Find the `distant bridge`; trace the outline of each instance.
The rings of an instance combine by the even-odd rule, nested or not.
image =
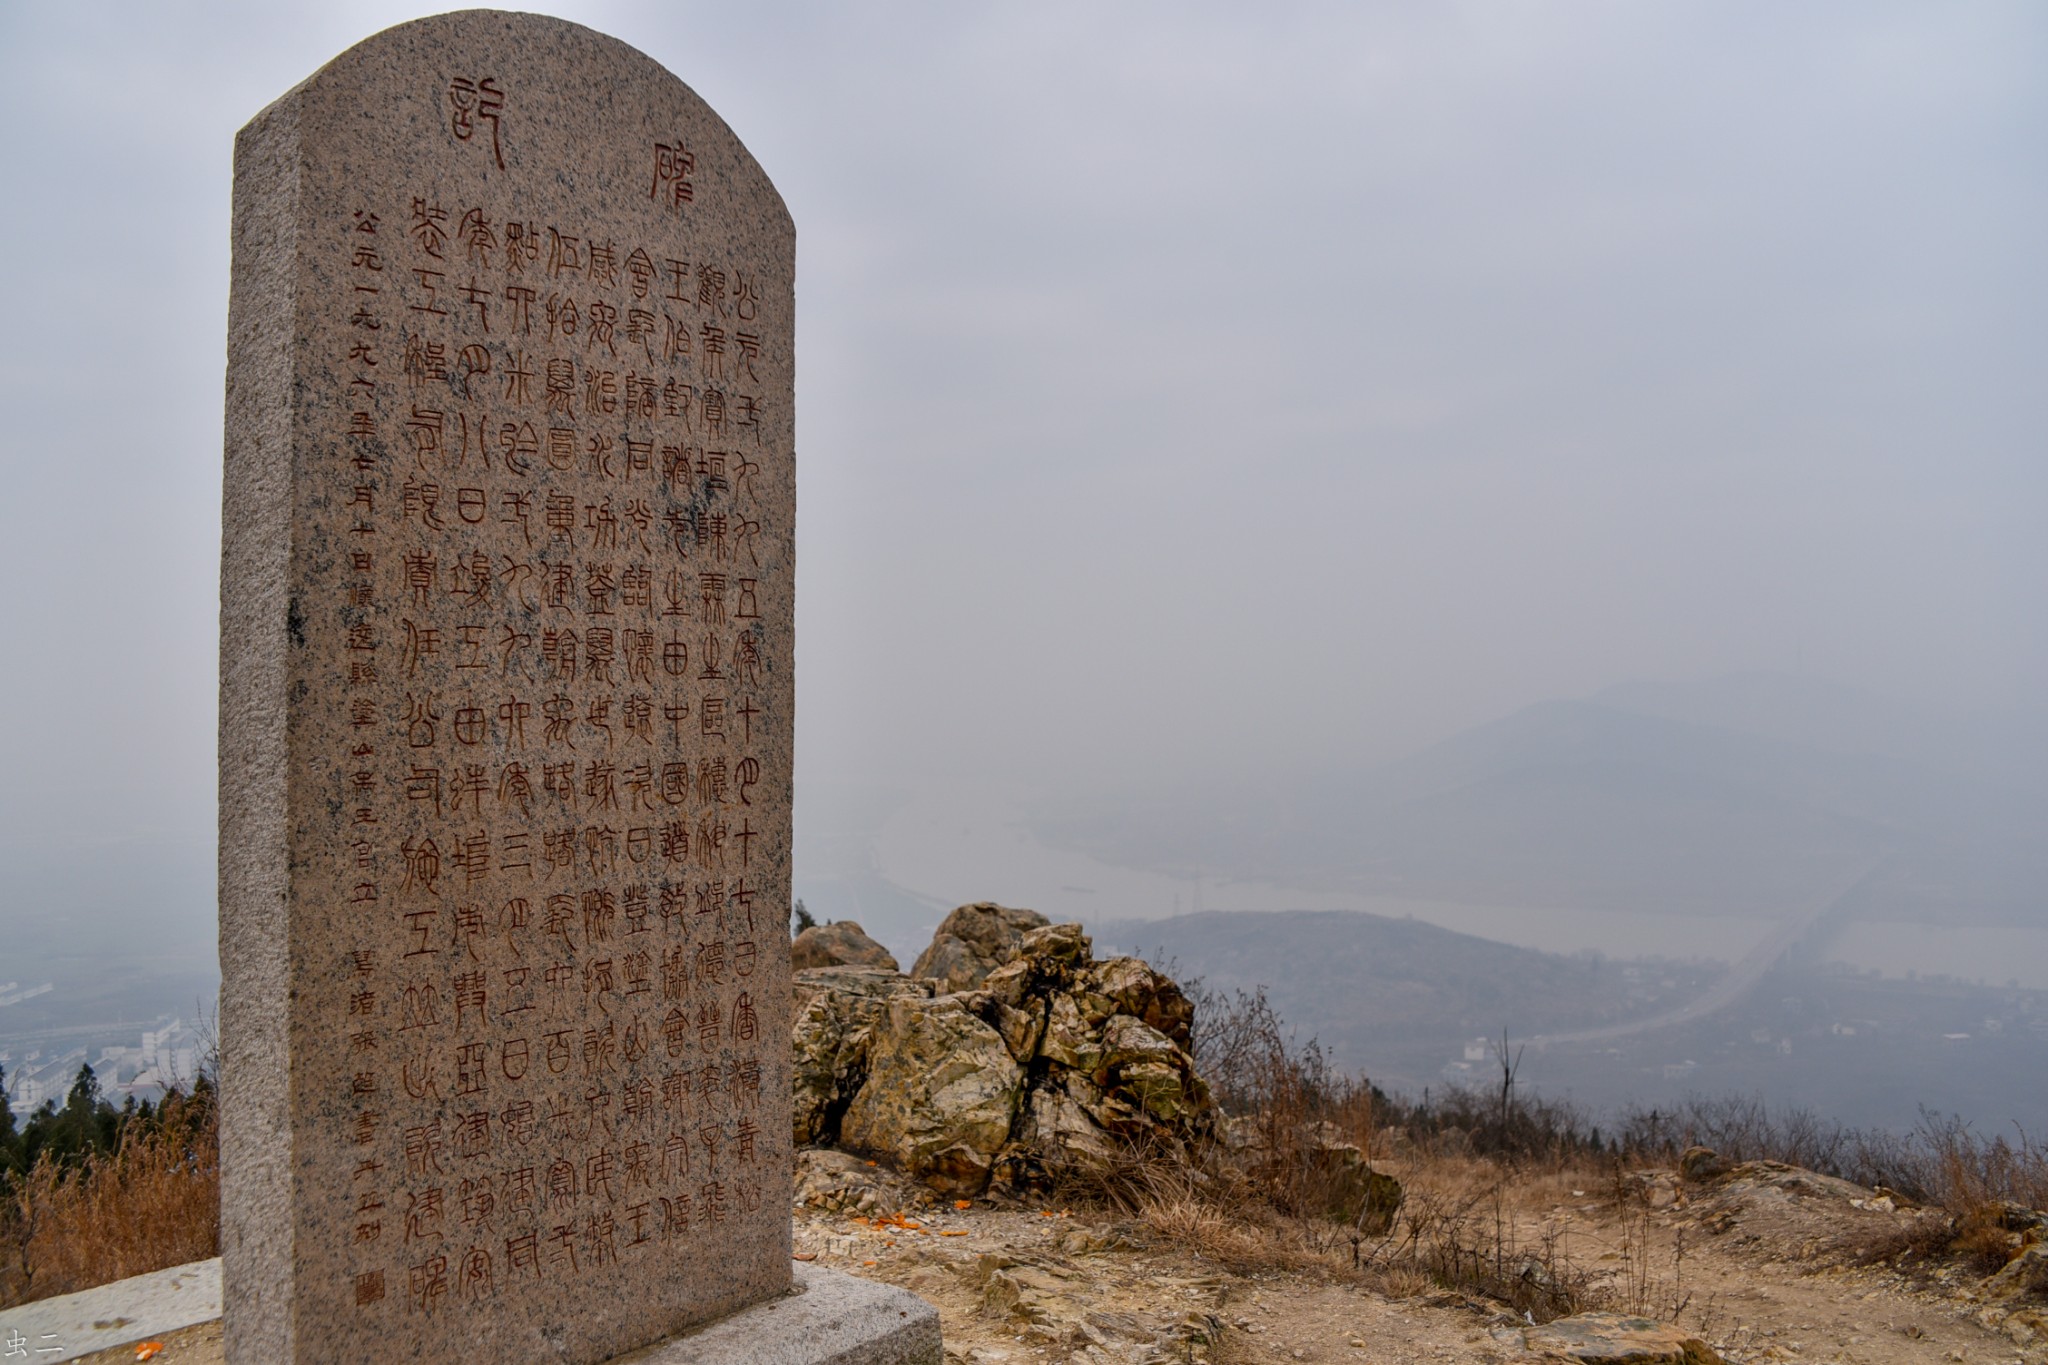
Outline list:
[[[1651,1017],[1589,1029],[1543,1035],[1526,1040],[1528,1045],[1540,1050],[1550,1045],[1603,1042],[1698,1021],[1721,1011],[1744,997],[1783,956],[1817,930],[1823,921],[1865,883],[1883,862],[1880,858],[1818,895],[1809,905],[1789,919],[1704,992],[1682,1006]]]

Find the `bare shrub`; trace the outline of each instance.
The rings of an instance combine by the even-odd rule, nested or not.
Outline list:
[[[1315,1039],[1299,1042],[1283,1024],[1262,989],[1221,998],[1196,985],[1195,1061],[1225,1115],[1222,1141],[1233,1166],[1249,1176],[1266,1202],[1286,1216],[1376,1233],[1388,1226],[1399,1203],[1393,1185],[1370,1168],[1375,1152],[1377,1104],[1384,1098],[1369,1083],[1336,1071]]]
[[[1689,1097],[1670,1109],[1631,1107],[1623,1112],[1617,1138],[1622,1150],[1645,1159],[1671,1159],[1691,1145],[1708,1147],[1733,1162],[1774,1160],[1828,1174],[1843,1175],[1856,1156],[1859,1134],[1802,1107],[1772,1109],[1758,1096]]]
[[[1864,1263],[1961,1258],[1986,1271],[1998,1269],[2022,1243],[2023,1210],[2048,1206],[2048,1147],[2025,1136],[1982,1138],[1960,1120],[1925,1112],[1914,1131],[1899,1133],[1849,1128],[1802,1107],[1772,1107],[1756,1096],[1689,1097],[1674,1107],[1628,1108],[1605,1134],[1581,1109],[1530,1093],[1517,1082],[1519,1053],[1505,1032],[1494,1051],[1500,1074],[1495,1084],[1425,1090],[1419,1101],[1391,1095],[1336,1070],[1315,1040],[1298,1041],[1260,990],[1223,995],[1192,979],[1182,985],[1195,1008],[1194,1059],[1224,1115],[1213,1150],[1126,1151],[1067,1184],[1072,1195],[1117,1206],[1160,1236],[1240,1267],[1287,1265],[1304,1257],[1375,1280],[1386,1293],[1409,1293],[1426,1284],[1495,1299],[1540,1320],[1595,1305],[1672,1318],[1689,1306],[1683,1238],[1653,1246],[1642,1166],[1675,1162],[1687,1146],[1707,1146],[1733,1163],[1775,1160],[1891,1193],[1903,1205],[1930,1205],[1888,1231],[1863,1230],[1838,1250]],[[1540,1166],[1577,1183],[1604,1182],[1621,1220],[1617,1278],[1611,1285],[1572,1265],[1548,1225],[1531,1232],[1514,1217],[1512,1191]],[[1374,1201],[1367,1177],[1375,1163],[1399,1162],[1406,1202]]]

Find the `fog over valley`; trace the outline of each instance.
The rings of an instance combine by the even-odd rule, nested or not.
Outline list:
[[[741,132],[797,222],[796,893],[819,919],[856,919],[908,965],[948,909],[977,899],[1030,907],[1225,991],[1260,989],[1343,1065],[1405,1089],[1484,1081],[1487,1037],[1525,1042],[1529,1083],[1603,1109],[1696,1091],[1758,1093],[1863,1123],[1912,1124],[1920,1105],[2048,1130],[2048,513],[2048,264],[2037,239],[2048,210],[2048,10],[2025,5],[1301,6],[1270,14],[1214,5],[749,7],[597,0],[542,7],[617,35],[676,72]],[[310,6],[0,8],[0,171],[27,208],[0,221],[18,325],[0,332],[8,497],[0,501],[0,563],[13,584],[0,819],[0,1069],[51,1068],[213,1008],[222,406],[231,140],[243,121],[347,44],[416,10],[380,0],[338,14]]]

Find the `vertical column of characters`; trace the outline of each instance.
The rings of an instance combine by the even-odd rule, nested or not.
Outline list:
[[[340,805],[348,820],[347,868],[339,883],[350,887],[345,912],[347,959],[333,965],[346,979],[348,1141],[355,1153],[349,1190],[353,1208],[348,1296],[359,1309],[373,1309],[386,1298],[385,1167],[380,1141],[386,1113],[388,1079],[381,1064],[389,1049],[381,1027],[384,981],[378,913],[387,896],[381,848],[387,741],[381,694],[378,564],[382,540],[377,515],[387,476],[387,453],[381,433],[388,309],[392,294],[382,218],[370,206],[358,206],[346,227],[348,329],[341,373],[347,374],[345,447],[349,474],[343,600],[338,606],[345,633],[345,674],[341,680],[348,722]]]
[[[693,855],[690,980],[697,989],[692,1129],[698,1162],[690,1190],[675,1197],[676,1213],[696,1219],[713,1227],[758,1201],[757,1186],[739,1177],[757,1160],[760,1023],[750,981],[760,960],[755,924],[753,789],[760,781],[760,763],[751,746],[758,708],[746,680],[760,672],[759,608],[751,567],[759,565],[759,521],[736,501],[736,489],[750,489],[759,465],[734,440],[737,408],[758,436],[761,400],[753,394],[736,403],[732,384],[740,370],[758,375],[758,300],[745,271],[720,262],[665,258],[664,358],[690,366],[694,384],[671,376],[662,388],[663,410],[677,422],[677,441],[661,447],[662,474],[671,501],[664,517],[676,558],[665,578],[663,669],[689,686],[665,711],[671,734],[694,761],[695,829],[681,831]],[[657,151],[656,187],[665,185],[664,165],[686,173],[693,161],[680,143]],[[676,1032],[673,1012],[664,1022],[666,1035]]]
[[[535,1114],[542,1134],[531,1164],[510,1173],[530,1219],[516,1243],[508,1242],[507,1263],[536,1278],[582,1274],[591,1260],[587,1247],[579,1254],[576,1215],[590,1175],[581,1148],[595,1125],[609,1121],[609,1099],[575,1071],[580,1052],[584,1078],[600,1061],[601,1041],[587,1025],[589,992],[600,987],[590,937],[608,931],[604,906],[586,884],[616,851],[597,822],[584,823],[584,813],[607,789],[603,772],[578,766],[597,739],[608,739],[608,708],[588,686],[595,667],[577,622],[584,581],[579,576],[579,389],[573,356],[562,354],[578,335],[582,318],[572,288],[583,270],[582,237],[526,219],[505,225],[506,267],[527,282],[508,287],[521,349],[513,371],[522,401],[532,401],[531,382],[542,383],[533,418],[522,424],[512,459],[534,472],[534,492],[517,514],[532,592],[526,605],[538,735],[540,857],[533,909],[538,925],[537,960],[544,1004],[533,1030],[543,1108]]]
[[[715,1161],[715,1138],[703,1120],[703,1106],[714,1092],[723,1016],[717,996],[727,969],[722,944],[708,941],[698,926],[716,909],[696,873],[714,836],[701,810],[717,778],[704,761],[694,732],[702,708],[693,708],[691,632],[700,614],[690,561],[695,511],[689,487],[697,387],[692,381],[695,302],[693,269],[687,260],[666,254],[649,278],[634,275],[634,289],[647,288],[646,311],[660,317],[643,344],[653,371],[652,332],[661,335],[659,402],[653,426],[660,459],[660,550],[675,552],[662,573],[661,602],[653,623],[661,639],[662,843],[665,876],[660,889],[661,916],[674,935],[662,952],[660,1040],[660,1242],[672,1243],[690,1236],[694,1213],[703,1216],[692,1183]],[[668,179],[658,171],[652,193],[673,206],[689,200],[694,163],[679,141],[663,148]]]
[[[663,875],[659,888],[659,911],[668,936],[660,955],[660,1074],[658,1240],[664,1246],[688,1239],[692,1221],[692,1130],[704,1077],[695,1057],[706,1041],[717,1046],[719,1010],[704,994],[723,968],[715,952],[696,943],[690,894],[697,856],[708,838],[695,814],[708,778],[701,763],[693,770],[690,629],[696,624],[696,587],[689,559],[694,536],[690,483],[696,387],[692,382],[694,293],[691,263],[663,251],[653,265],[646,310],[657,315],[661,339],[659,404],[655,428],[659,459],[659,605],[653,609],[660,642],[661,796],[665,809],[659,832]],[[657,146],[658,165],[650,195],[677,206],[691,198],[689,154],[678,141]]]
[[[648,1127],[654,1109],[652,989],[654,895],[650,888],[656,824],[665,807],[658,789],[653,713],[657,698],[650,533],[656,380],[649,368],[655,331],[647,298],[654,276],[648,252],[584,229],[585,327],[579,360],[584,418],[592,430],[585,443],[583,522],[590,556],[584,563],[585,660],[593,685],[605,688],[586,707],[586,723],[603,737],[604,754],[585,770],[585,794],[603,822],[598,833],[606,857],[590,869],[598,884],[584,891],[588,998],[599,1011],[585,1035],[592,1082],[603,1090],[606,1108],[591,1107],[592,1135],[585,1149],[585,1252],[593,1265],[615,1265],[622,1252],[650,1246],[654,1149]],[[623,863],[619,862],[613,819],[623,826]]]
[[[545,740],[535,701],[539,569],[535,561],[536,472],[541,459],[535,369],[545,364],[532,345],[539,244],[534,224],[510,210],[495,227],[482,207],[465,212],[459,234],[474,270],[472,286],[499,270],[498,325],[504,337],[497,413],[479,421],[495,425],[496,464],[480,442],[480,466],[487,475],[502,475],[495,522],[501,623],[494,713],[500,766],[494,786],[500,838],[494,945],[498,994],[496,1021],[498,1095],[485,1113],[498,1119],[491,1169],[466,1175],[459,1188],[464,1226],[477,1247],[497,1253],[504,1283],[513,1285],[542,1279],[540,1174],[548,1165],[539,1135],[546,1075],[541,1058],[545,1026],[539,994],[544,972],[533,937],[537,904],[544,904],[541,879],[554,870],[557,847],[541,833]]]
[[[764,620],[759,601],[763,543],[758,480],[762,411],[760,363],[763,332],[756,275],[735,265],[723,322],[731,331],[731,350],[720,347],[714,359],[721,388],[711,389],[712,411],[706,418],[707,440],[716,437],[723,447],[725,484],[710,489],[730,510],[712,509],[708,540],[714,547],[726,546],[732,581],[731,631],[725,641],[724,699],[731,716],[727,727],[732,767],[731,808],[739,872],[732,895],[736,960],[747,965],[746,978],[760,957],[762,933],[756,907],[766,831],[755,827],[757,792],[764,784],[759,742],[763,732]],[[778,1042],[761,1034],[753,991],[741,988],[734,1001],[728,1031],[736,1053],[728,1064],[726,1091],[731,1108],[734,1204],[746,1213],[757,1212],[763,1199],[758,1174],[758,1111],[763,1049]],[[712,479],[720,477],[716,449],[707,452]],[[707,358],[720,337],[706,336]]]
[[[616,835],[596,816],[617,793],[610,769],[596,755],[612,741],[609,694],[601,684],[609,661],[601,640],[581,626],[581,610],[590,582],[579,559],[586,546],[579,471],[586,386],[578,386],[574,348],[583,335],[583,309],[576,299],[584,268],[583,236],[528,221],[523,230],[539,313],[525,322],[540,343],[536,376],[542,383],[537,495],[541,542],[537,552],[542,801],[550,823],[541,840],[545,876],[538,905],[546,1005],[538,1039],[547,1080],[540,1173],[541,1205],[535,1212],[534,1232],[540,1243],[532,1274],[577,1277],[590,1269],[592,1248],[579,1245],[580,1219],[591,1174],[586,1147],[594,1130],[611,1121],[610,1096],[591,1077],[610,1062],[605,1039],[591,1023],[592,994],[604,986],[596,946],[610,930],[607,909],[590,885],[616,858]]]
[[[400,366],[407,393],[400,450],[406,455],[391,531],[400,559],[401,678],[392,689],[403,696],[400,727],[406,753],[398,852],[405,871],[397,892],[403,948],[398,965],[404,976],[398,1031],[405,1109],[394,1198],[400,1208],[399,1234],[409,1313],[433,1314],[452,1301],[448,1224],[453,1099],[469,1072],[450,1065],[463,1059],[453,1041],[467,999],[451,966],[463,945],[459,913],[449,913],[456,887],[479,863],[479,850],[453,822],[466,797],[480,801],[449,756],[450,738],[457,729],[476,737],[477,710],[466,705],[455,682],[465,665],[476,666],[475,634],[445,609],[444,569],[459,591],[464,561],[451,528],[481,504],[481,494],[446,499],[442,468],[450,451],[448,327],[456,301],[448,279],[449,213],[432,193],[411,195],[403,218],[404,270],[399,283],[404,306]]]
[[[419,496],[421,611],[446,632],[441,690],[424,699],[436,714],[422,759],[443,775],[447,887],[436,929],[448,1031],[437,1054],[435,1093],[448,1101],[445,1125],[424,1130],[433,1156],[420,1167],[421,1253],[413,1308],[428,1314],[445,1304],[480,1305],[498,1294],[505,1253],[498,1243],[498,1182],[490,1170],[507,1131],[529,1133],[532,1104],[518,1096],[531,1062],[531,1039],[509,1037],[505,1024],[531,1007],[522,994],[527,968],[503,965],[503,947],[528,921],[532,839],[522,823],[531,788],[504,729],[518,718],[500,692],[524,635],[507,619],[504,589],[512,556],[495,556],[488,511],[495,486],[489,440],[495,382],[506,366],[495,347],[508,313],[492,272],[502,245],[493,214],[481,205],[443,207],[436,197],[416,196],[410,212],[418,294],[412,301],[407,371],[413,402],[409,419]]]
[[[575,878],[576,829],[547,828],[545,801],[573,789],[574,763],[552,758],[555,745],[573,748],[574,694],[537,695],[540,588],[555,567],[536,560],[535,521],[558,517],[564,491],[545,489],[533,388],[543,362],[532,346],[541,244],[534,224],[504,205],[453,206],[422,196],[412,206],[418,347],[409,371],[417,390],[435,401],[415,410],[422,534],[433,532],[447,549],[418,565],[420,582],[446,584],[434,603],[450,634],[441,681],[450,724],[440,731],[436,766],[445,769],[454,904],[444,984],[449,993],[450,1146],[456,1204],[454,1293],[464,1302],[481,1302],[507,1284],[541,1277],[548,1194],[559,1185],[563,1100],[554,1083],[566,1065],[576,964],[568,936],[557,875]],[[504,170],[509,94],[495,74],[473,71],[451,75],[445,92],[449,130],[477,156]],[[450,1292],[447,1256],[436,1255],[418,1267],[414,1307],[429,1313]],[[458,484],[447,525],[434,525],[435,466]],[[550,958],[535,929],[566,949],[568,955]],[[549,432],[550,460],[562,449],[562,434]]]
[[[581,632],[580,733],[586,746],[579,779],[585,883],[580,893],[584,1000],[580,1125],[570,1134],[580,1154],[582,1264],[586,1270],[614,1266],[624,1250],[650,1245],[654,1148],[645,1131],[653,1109],[652,949],[654,895],[647,880],[662,801],[656,789],[653,714],[657,700],[648,533],[654,512],[646,497],[655,441],[648,426],[655,384],[637,368],[634,347],[649,355],[653,331],[644,296],[652,277],[648,254],[585,228],[572,234],[553,224],[547,228],[549,464],[563,478],[572,449],[578,461],[574,525],[564,529],[561,503],[548,507],[549,528],[574,566],[551,574],[549,605],[557,608],[565,578],[577,583],[551,650],[542,648],[558,675],[573,672]],[[557,438],[558,422],[578,433],[573,443]]]
[[[760,890],[757,866],[774,865],[780,853],[770,846],[780,822],[766,821],[763,829],[755,829],[756,791],[764,785],[759,746],[764,722],[766,623],[760,605],[763,540],[760,494],[762,420],[766,404],[760,367],[764,330],[756,275],[736,270],[733,288],[733,438],[727,455],[732,471],[735,547],[735,635],[729,651],[733,676],[734,706],[740,729],[734,784],[742,815],[737,837],[743,878],[753,876],[753,888],[742,882],[748,940],[743,946],[750,958],[758,953],[762,935],[753,903]],[[758,1112],[763,1050],[783,1044],[751,1024],[751,1000],[742,1014],[752,1047],[739,1062],[731,1093],[744,1111],[735,1118],[735,1150],[746,1175],[740,1196],[748,1212],[759,1211],[763,1196],[757,1168]],[[787,914],[779,905],[770,905],[768,913]]]

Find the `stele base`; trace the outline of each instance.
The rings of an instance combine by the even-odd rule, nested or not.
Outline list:
[[[941,1322],[935,1308],[908,1291],[809,1264],[796,1263],[792,1292],[620,1358],[617,1365],[943,1365]]]

